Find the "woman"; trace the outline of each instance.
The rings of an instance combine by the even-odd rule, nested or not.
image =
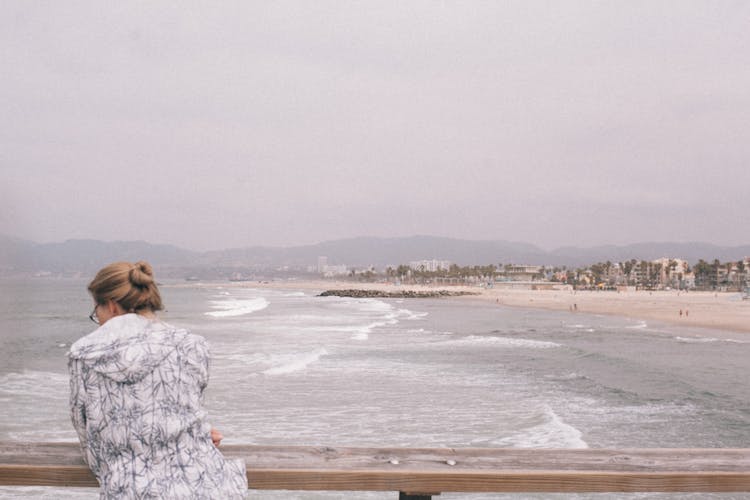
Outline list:
[[[69,353],[72,420],[82,446],[84,458],[99,481],[101,488],[100,498],[219,499],[245,498],[247,483],[244,465],[241,460],[226,460],[216,447],[222,436],[205,421],[206,413],[202,407],[203,393],[208,381],[208,347],[204,339],[160,321],[154,312],[164,309],[150,264],[118,262],[102,268],[88,287],[96,305],[90,318],[100,326],[93,332],[74,343]]]

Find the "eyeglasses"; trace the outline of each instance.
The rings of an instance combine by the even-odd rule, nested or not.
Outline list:
[[[96,324],[99,325],[100,323],[97,313],[98,306],[97,304],[94,308],[94,309],[90,315],[89,314],[89,319]]]

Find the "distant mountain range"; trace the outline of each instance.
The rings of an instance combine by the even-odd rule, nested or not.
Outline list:
[[[308,266],[314,266],[319,256],[326,256],[329,265],[344,264],[355,267],[375,266],[379,268],[406,264],[410,261],[426,259],[448,260],[461,265],[482,265],[503,263],[529,264],[576,267],[601,261],[648,260],[664,257],[682,258],[694,263],[701,259],[707,260],[736,261],[750,254],[750,245],[728,247],[699,242],[685,243],[641,243],[622,246],[610,245],[584,248],[563,247],[550,251],[525,243],[498,240],[492,241],[478,241],[429,236],[418,236],[395,238],[362,237],[329,241],[312,245],[289,247],[266,247],[260,246],[204,252],[191,251],[171,245],[152,244],[144,241],[128,241],[68,240],[64,242],[42,244],[0,235],[0,273],[8,275],[43,272],[90,274],[107,263],[120,260],[131,261],[146,260],[169,275],[178,276],[192,275],[205,276],[234,269],[247,269],[268,273],[285,266],[293,270],[303,270]]]

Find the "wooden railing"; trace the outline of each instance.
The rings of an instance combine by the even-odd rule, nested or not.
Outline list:
[[[750,449],[485,449],[345,448],[280,446],[228,445],[220,447],[226,457],[245,459],[250,489],[276,490],[399,491],[401,499],[427,499],[442,492],[750,492]],[[67,487],[98,486],[97,481],[83,461],[77,443],[30,443],[0,442],[0,485],[33,485]]]

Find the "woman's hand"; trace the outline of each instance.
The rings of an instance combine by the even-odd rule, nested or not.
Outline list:
[[[220,445],[222,438],[223,440],[223,435],[216,429],[212,427],[210,433],[213,444],[217,447]]]

